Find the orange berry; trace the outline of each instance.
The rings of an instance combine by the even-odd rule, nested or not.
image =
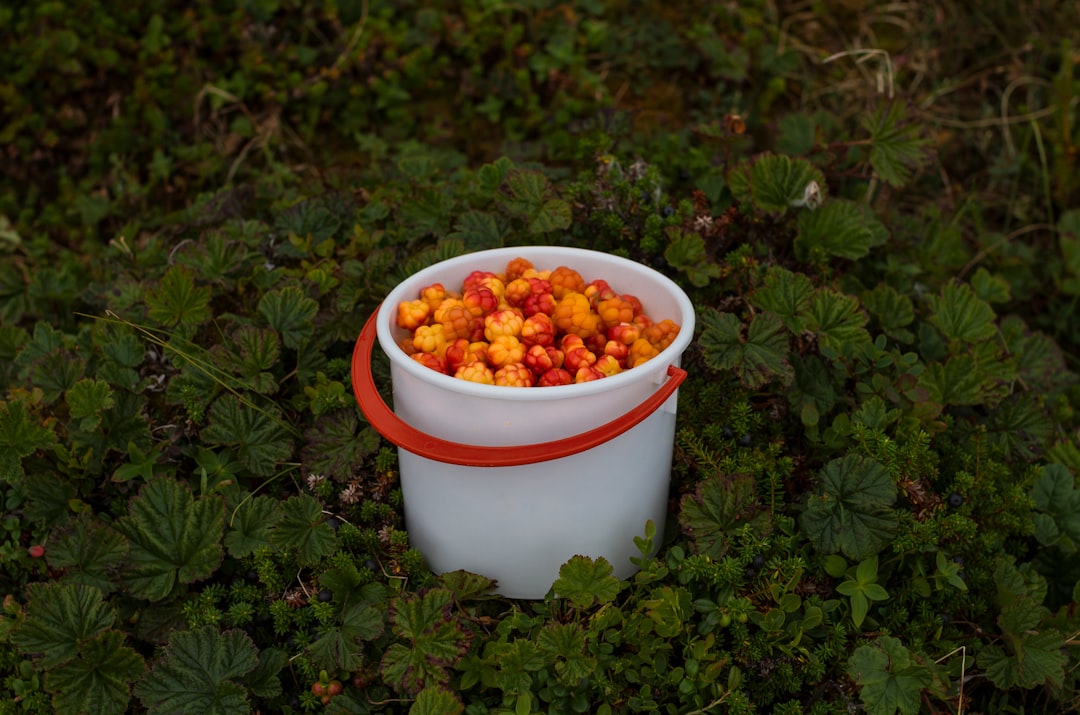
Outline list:
[[[644,338],[640,338],[630,346],[626,362],[627,367],[636,367],[649,360],[659,354],[655,347]]]
[[[605,280],[601,279],[596,279],[589,283],[583,292],[590,301],[591,305],[595,306],[602,300],[607,300],[618,296],[615,292]]]
[[[615,359],[621,367],[625,367],[627,357],[629,353],[629,346],[617,340],[609,340],[605,345],[603,351],[603,356],[611,357]]]
[[[566,333],[575,334],[584,338],[594,334],[601,328],[600,317],[593,312],[587,298],[581,292],[571,292],[565,294],[559,301],[556,307],[553,319],[557,328]]]
[[[524,315],[529,316],[537,314],[544,314],[550,316],[554,315],[557,304],[557,302],[553,294],[549,292],[543,293],[538,293],[534,290],[526,298],[523,307]]]
[[[537,313],[525,319],[522,325],[520,338],[527,347],[535,345],[547,346],[555,343],[556,328],[550,317],[542,313]]]
[[[633,307],[635,316],[639,315],[643,313],[643,307],[640,300],[636,296],[628,294],[624,294],[619,297],[630,303]]]
[[[597,360],[597,356],[583,345],[575,347],[572,347],[565,352],[565,358],[564,367],[571,372],[575,372],[582,367],[587,367],[595,364]]]
[[[498,303],[498,299],[490,289],[482,286],[478,287],[474,286],[466,289],[463,295],[462,300],[465,305],[474,316],[483,316],[497,308]]]
[[[485,279],[496,276],[497,275],[489,271],[474,270],[463,280],[463,289],[467,291],[470,288],[482,286]]]
[[[621,297],[616,296],[608,299],[600,300],[596,305],[596,312],[599,316],[605,330],[615,325],[622,323],[629,323],[634,319],[635,313],[633,304]]]
[[[467,338],[471,335],[473,324],[475,318],[462,301],[456,300],[446,300],[436,309],[435,316],[436,321],[443,326],[447,340],[453,340],[459,338]]]
[[[495,295],[497,299],[502,300],[505,293],[505,283],[500,277],[493,275],[489,275],[480,280],[479,286],[487,288]]]
[[[551,272],[549,279],[552,286],[552,292],[556,299],[561,299],[569,293],[583,293],[585,289],[585,282],[581,275],[577,271],[565,266],[559,266]]]
[[[413,342],[414,346],[418,352],[428,352],[443,355],[447,342],[444,326],[440,323],[435,323],[437,324],[421,326],[414,331]]]
[[[504,297],[507,303],[515,307],[523,307],[525,300],[530,294],[532,289],[531,284],[527,279],[517,278],[506,285]]]
[[[455,378],[483,384],[494,384],[494,374],[490,367],[482,362],[477,361],[460,366],[454,373]]]
[[[652,325],[653,321],[646,315],[642,313],[634,316],[632,323],[640,331],[644,331],[648,327]]]
[[[440,283],[435,283],[420,290],[420,299],[427,303],[433,311],[443,300],[447,298],[447,294],[444,286]]]
[[[621,372],[623,368],[618,359],[611,355],[606,354],[597,359],[593,367],[602,372],[607,376],[612,376]]]
[[[398,310],[396,320],[396,324],[400,327],[411,331],[426,323],[428,317],[431,312],[431,306],[423,300],[414,300],[412,301],[402,301],[398,306]]]
[[[505,365],[522,361],[525,354],[525,348],[516,337],[504,335],[497,337],[490,342],[487,352],[487,363],[496,369]]]
[[[554,368],[561,367],[562,357],[561,353],[553,348],[537,345],[533,345],[527,350],[523,359],[524,364],[536,375],[540,375],[549,370]],[[557,365],[555,359],[556,355],[560,358]]]
[[[424,366],[446,375],[447,371],[446,361],[438,355],[430,352],[418,352],[409,357]]]
[[[417,352],[413,342],[413,338],[411,335],[399,341],[399,346],[405,354],[411,356]]]
[[[566,370],[559,368],[554,368],[547,371],[540,376],[536,384],[541,387],[550,386],[567,385],[573,383],[573,376]]]
[[[659,323],[655,323],[644,330],[641,336],[649,341],[658,351],[662,351],[668,347],[678,335],[680,327],[673,320],[669,319],[664,319]]]
[[[580,383],[600,379],[606,377],[605,373],[593,366],[583,366],[578,369],[574,376],[574,383]]]
[[[492,312],[484,317],[484,335],[489,342],[500,336],[506,335],[520,338],[524,321],[522,314],[515,309],[506,309]]]
[[[462,365],[475,360],[470,350],[470,345],[469,341],[463,338],[458,338],[449,343],[445,348],[444,357],[446,361],[448,371],[452,372]]]
[[[494,384],[502,386],[519,387],[532,387],[535,381],[534,375],[527,366],[521,363],[510,363],[497,370],[494,375]]]
[[[527,259],[520,257],[515,257],[507,265],[505,274],[507,281],[513,281],[522,277],[522,274],[531,269],[534,269],[534,265]]]
[[[609,327],[607,331],[607,337],[611,340],[615,340],[628,346],[641,337],[641,329],[637,326],[630,323],[621,323],[616,325]]]

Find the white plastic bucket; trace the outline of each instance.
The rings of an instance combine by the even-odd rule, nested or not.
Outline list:
[[[640,554],[633,542],[651,519],[662,534],[666,515],[679,384],[686,375],[677,365],[695,330],[693,303],[673,281],[640,263],[590,250],[546,246],[505,248],[471,253],[430,266],[397,285],[367,322],[353,350],[352,377],[357,402],[372,426],[397,446],[406,525],[411,544],[420,550],[434,573],[467,570],[496,580],[496,592],[511,598],[543,598],[557,578],[560,566],[576,554],[609,560],[617,578],[627,578],[638,569],[629,559]],[[398,304],[418,297],[421,288],[439,282],[453,291],[474,269],[500,273],[518,255],[531,261],[539,271],[565,265],[578,271],[587,281],[604,278],[617,292],[634,294],[654,321],[672,318],[681,328],[672,345],[645,364],[599,380],[555,387],[519,388],[477,384],[438,373],[409,358],[397,343],[409,334],[395,325]],[[391,412],[379,396],[371,372],[370,358],[375,335],[390,361],[394,408]]]

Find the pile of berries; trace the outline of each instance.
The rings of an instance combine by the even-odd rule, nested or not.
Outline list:
[[[617,293],[603,278],[586,282],[579,272],[565,266],[539,271],[528,260],[520,257],[511,260],[503,274],[477,270],[467,276],[459,293],[437,283],[421,288],[418,298],[398,304],[396,323],[411,334],[399,343],[406,354],[424,366],[453,377],[485,384],[521,387],[565,385],[604,378],[645,363],[671,345],[680,327],[669,318],[656,323],[645,314],[640,301],[632,295]]]

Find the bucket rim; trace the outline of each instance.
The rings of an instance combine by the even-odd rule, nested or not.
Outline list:
[[[440,261],[417,272],[400,282],[389,292],[377,311],[377,335],[380,348],[394,367],[401,369],[413,377],[445,390],[468,396],[522,402],[556,400],[580,397],[612,391],[646,380],[658,382],[664,379],[669,365],[678,365],[681,357],[692,340],[696,322],[694,306],[683,289],[670,278],[651,267],[630,259],[591,249],[545,245],[506,247],[472,252]],[[572,263],[575,257],[612,263],[613,272],[628,272],[659,285],[674,299],[682,314],[678,316],[659,316],[654,320],[673,319],[680,325],[679,332],[668,347],[644,364],[598,380],[533,389],[514,389],[503,386],[481,384],[459,379],[437,372],[409,358],[392,335],[398,304],[415,289],[417,296],[421,287],[435,281],[435,276],[457,267],[468,268],[478,260],[509,260],[519,256],[534,262],[554,263],[550,268]],[[609,280],[609,276],[592,276]],[[621,292],[633,294],[633,289]]]

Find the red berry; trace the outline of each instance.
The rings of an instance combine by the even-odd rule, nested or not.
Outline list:
[[[324,697],[327,695],[325,686],[322,682],[318,681],[311,686],[311,692],[315,695],[320,697]]]
[[[574,380],[572,375],[566,370],[559,368],[554,368],[542,374],[537,382],[537,386],[555,386],[572,384]]]
[[[28,554],[33,558],[40,558],[44,556],[45,550],[43,546],[39,544],[36,544],[29,547]]]
[[[340,694],[343,690],[343,686],[341,682],[337,680],[332,680],[329,684],[326,689],[328,695],[332,697]]]

